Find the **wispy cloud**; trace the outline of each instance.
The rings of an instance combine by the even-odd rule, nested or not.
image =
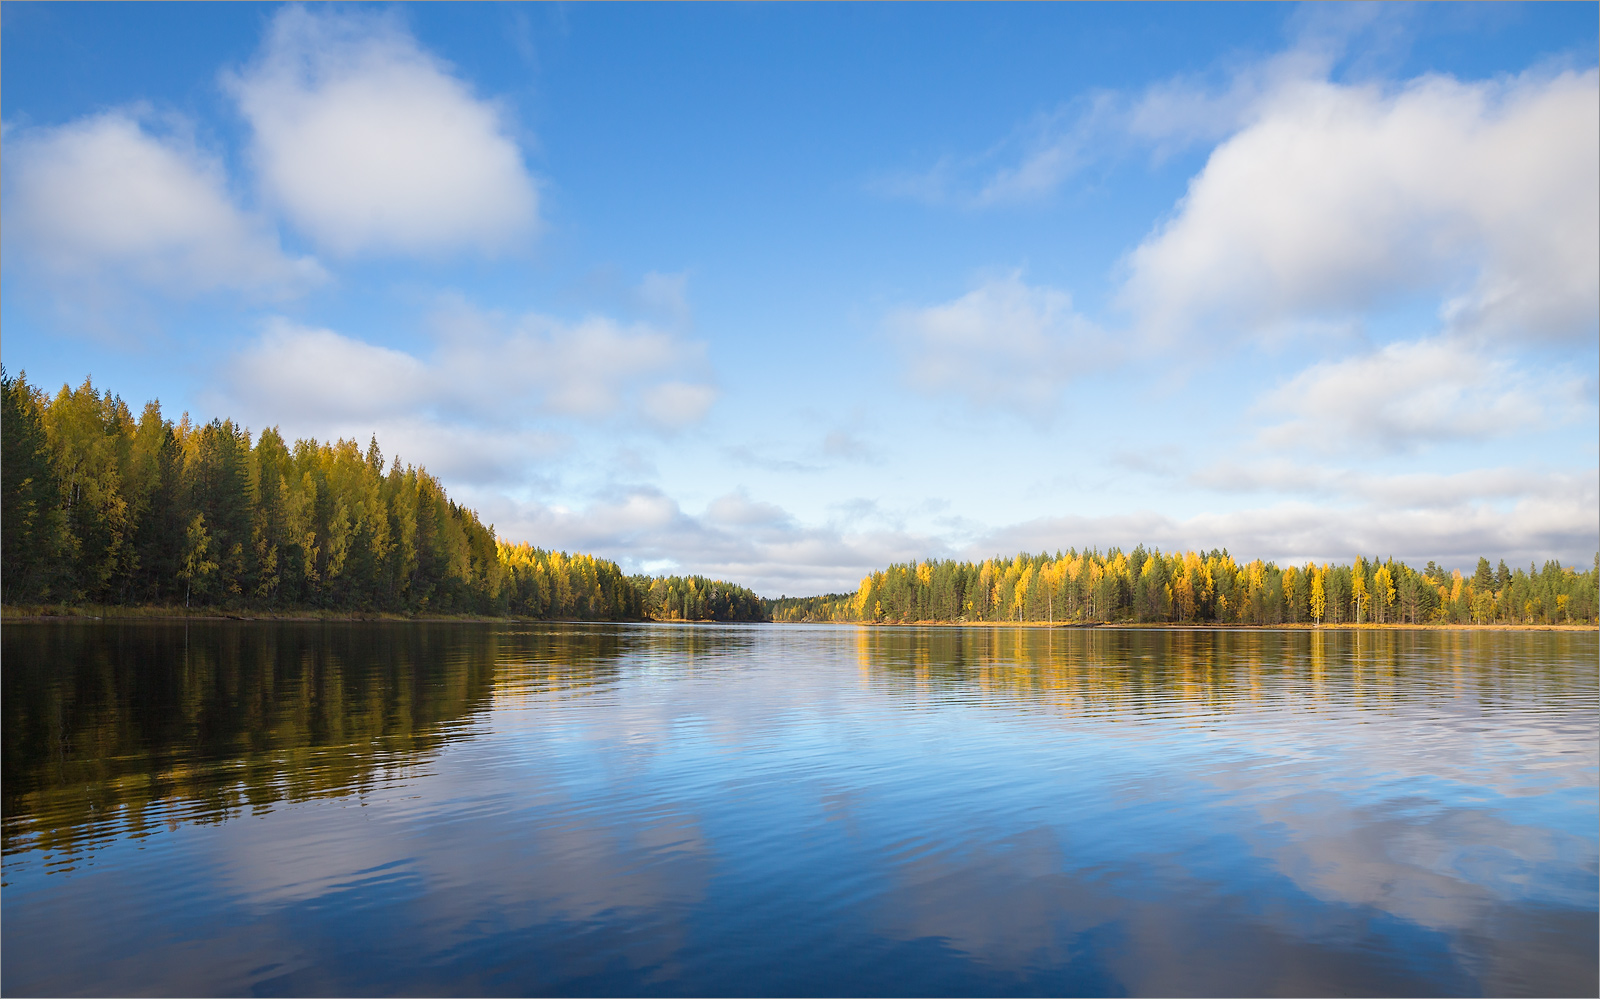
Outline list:
[[[1036,419],[1048,419],[1062,388],[1070,380],[1106,363],[1112,352],[1111,345],[1098,328],[1073,309],[1070,295],[1054,288],[1027,285],[1018,274],[985,282],[956,300],[932,306],[899,310],[888,317],[886,327],[900,350],[911,384],[924,392],[957,395],[976,405],[1010,408]]]
[[[969,209],[1024,205],[1048,198],[1081,169],[1126,151],[1126,100],[1111,91],[1097,91],[1054,110],[1038,113],[986,150],[967,154],[946,154],[926,168],[883,173],[867,182],[868,190],[880,196]]]
[[[1098,88],[1032,115],[986,149],[966,154],[947,153],[925,169],[886,173],[872,180],[867,187],[878,195],[973,209],[1028,205],[1048,200],[1081,173],[1129,157],[1147,157],[1159,162],[1188,149],[1215,144],[1248,124],[1264,100],[1290,82],[1325,79],[1347,41],[1337,33],[1308,32],[1296,45],[1283,53],[1205,74],[1192,74],[1162,79],[1134,92]]]

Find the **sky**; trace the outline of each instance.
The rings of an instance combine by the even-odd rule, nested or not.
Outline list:
[[[853,590],[863,573],[895,561],[1144,545],[1300,563],[1379,556],[1471,569],[1478,559],[1591,564],[1600,548],[1600,8],[1595,5],[325,5],[0,3],[0,359],[49,391],[86,379],[140,406],[320,439],[377,437],[386,456],[425,467],[508,540],[614,558],[630,571],[710,574],[773,596]]]

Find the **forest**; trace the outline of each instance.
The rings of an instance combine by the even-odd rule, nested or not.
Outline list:
[[[864,577],[855,593],[764,600],[743,586],[703,577],[626,575],[617,563],[591,555],[557,552],[501,539],[424,469],[385,459],[378,442],[296,440],[291,445],[272,427],[255,434],[229,420],[168,420],[153,401],[136,418],[123,400],[86,382],[51,396],[0,369],[3,509],[0,513],[0,599],[7,605],[75,604],[512,616],[569,620],[1303,624],[1594,624],[1600,617],[1600,554],[1587,571],[1553,562],[1515,569],[1480,558],[1470,576],[1430,564],[1419,570],[1396,560],[1358,557],[1350,564],[1284,566],[1257,559],[1241,565],[1225,549],[1166,553],[1154,548],[1070,551],[967,562],[932,560],[893,565]]]
[[[1431,562],[1420,571],[1393,559],[1357,557],[1352,564],[1288,566],[1257,560],[1239,564],[1225,551],[1167,553],[1139,546],[1128,553],[1117,549],[990,558],[979,563],[944,560],[897,564],[866,576],[855,593],[768,601],[768,613],[774,621],[1138,623],[1281,624],[1595,624],[1600,613],[1600,553],[1593,567],[1582,572],[1554,561],[1513,570],[1480,557],[1472,574],[1444,570]]]
[[[166,420],[157,401],[148,403],[137,418],[121,398],[96,389],[89,380],[51,396],[0,369],[0,492],[0,586],[4,605],[78,604],[515,616],[547,619],[764,621],[764,603],[749,589],[701,577],[627,576],[617,563],[590,555],[555,552],[499,539],[474,511],[452,501],[439,481],[423,469],[385,459],[378,442],[286,440],[272,427],[257,435],[225,418],[198,425],[186,416]]]

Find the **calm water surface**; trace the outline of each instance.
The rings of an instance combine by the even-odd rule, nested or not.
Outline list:
[[[918,630],[793,627],[7,623],[3,630],[3,991],[7,994],[1452,994],[1596,995],[1599,952],[1596,633]]]

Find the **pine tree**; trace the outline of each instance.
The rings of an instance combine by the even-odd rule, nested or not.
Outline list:
[[[64,595],[58,587],[62,558],[71,546],[64,514],[60,506],[60,487],[52,467],[48,442],[39,411],[39,402],[24,375],[12,380],[0,365],[0,446],[3,450],[3,469],[0,474],[0,569],[5,603],[47,600]]]

